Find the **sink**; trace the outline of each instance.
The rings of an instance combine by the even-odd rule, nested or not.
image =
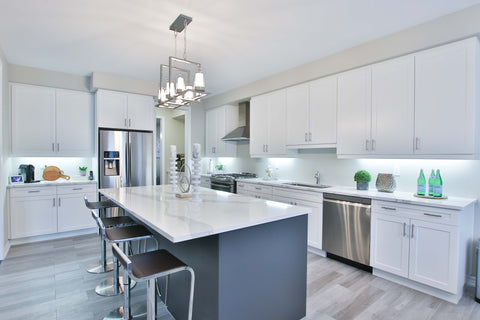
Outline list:
[[[304,187],[315,188],[322,189],[332,187],[328,185],[318,184],[314,184],[298,183],[292,182],[289,182],[285,183],[281,183],[285,185],[295,186]]]

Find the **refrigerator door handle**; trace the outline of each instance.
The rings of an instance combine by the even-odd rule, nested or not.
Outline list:
[[[128,160],[127,168],[127,172],[128,186],[131,187],[132,185],[132,179],[131,174],[132,176],[131,170],[132,172],[132,162],[131,164],[132,158],[132,145],[130,141],[128,143],[128,155],[127,162]]]

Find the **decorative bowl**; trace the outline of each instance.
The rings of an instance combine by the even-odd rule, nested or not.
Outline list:
[[[394,177],[393,174],[381,173],[380,172],[377,176],[376,183],[376,187],[378,191],[385,192],[393,192],[396,188],[396,182]]]

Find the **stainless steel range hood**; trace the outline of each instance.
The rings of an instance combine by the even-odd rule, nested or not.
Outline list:
[[[250,104],[247,100],[247,102],[243,102],[239,103],[239,127],[235,129],[222,138],[222,140],[227,141],[249,141],[250,137],[249,116],[249,112]]]

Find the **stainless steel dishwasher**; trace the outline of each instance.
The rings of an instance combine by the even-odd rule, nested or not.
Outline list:
[[[323,198],[323,249],[329,254],[352,261],[366,266],[370,266],[370,228],[371,206],[371,199],[334,194],[324,193]]]

